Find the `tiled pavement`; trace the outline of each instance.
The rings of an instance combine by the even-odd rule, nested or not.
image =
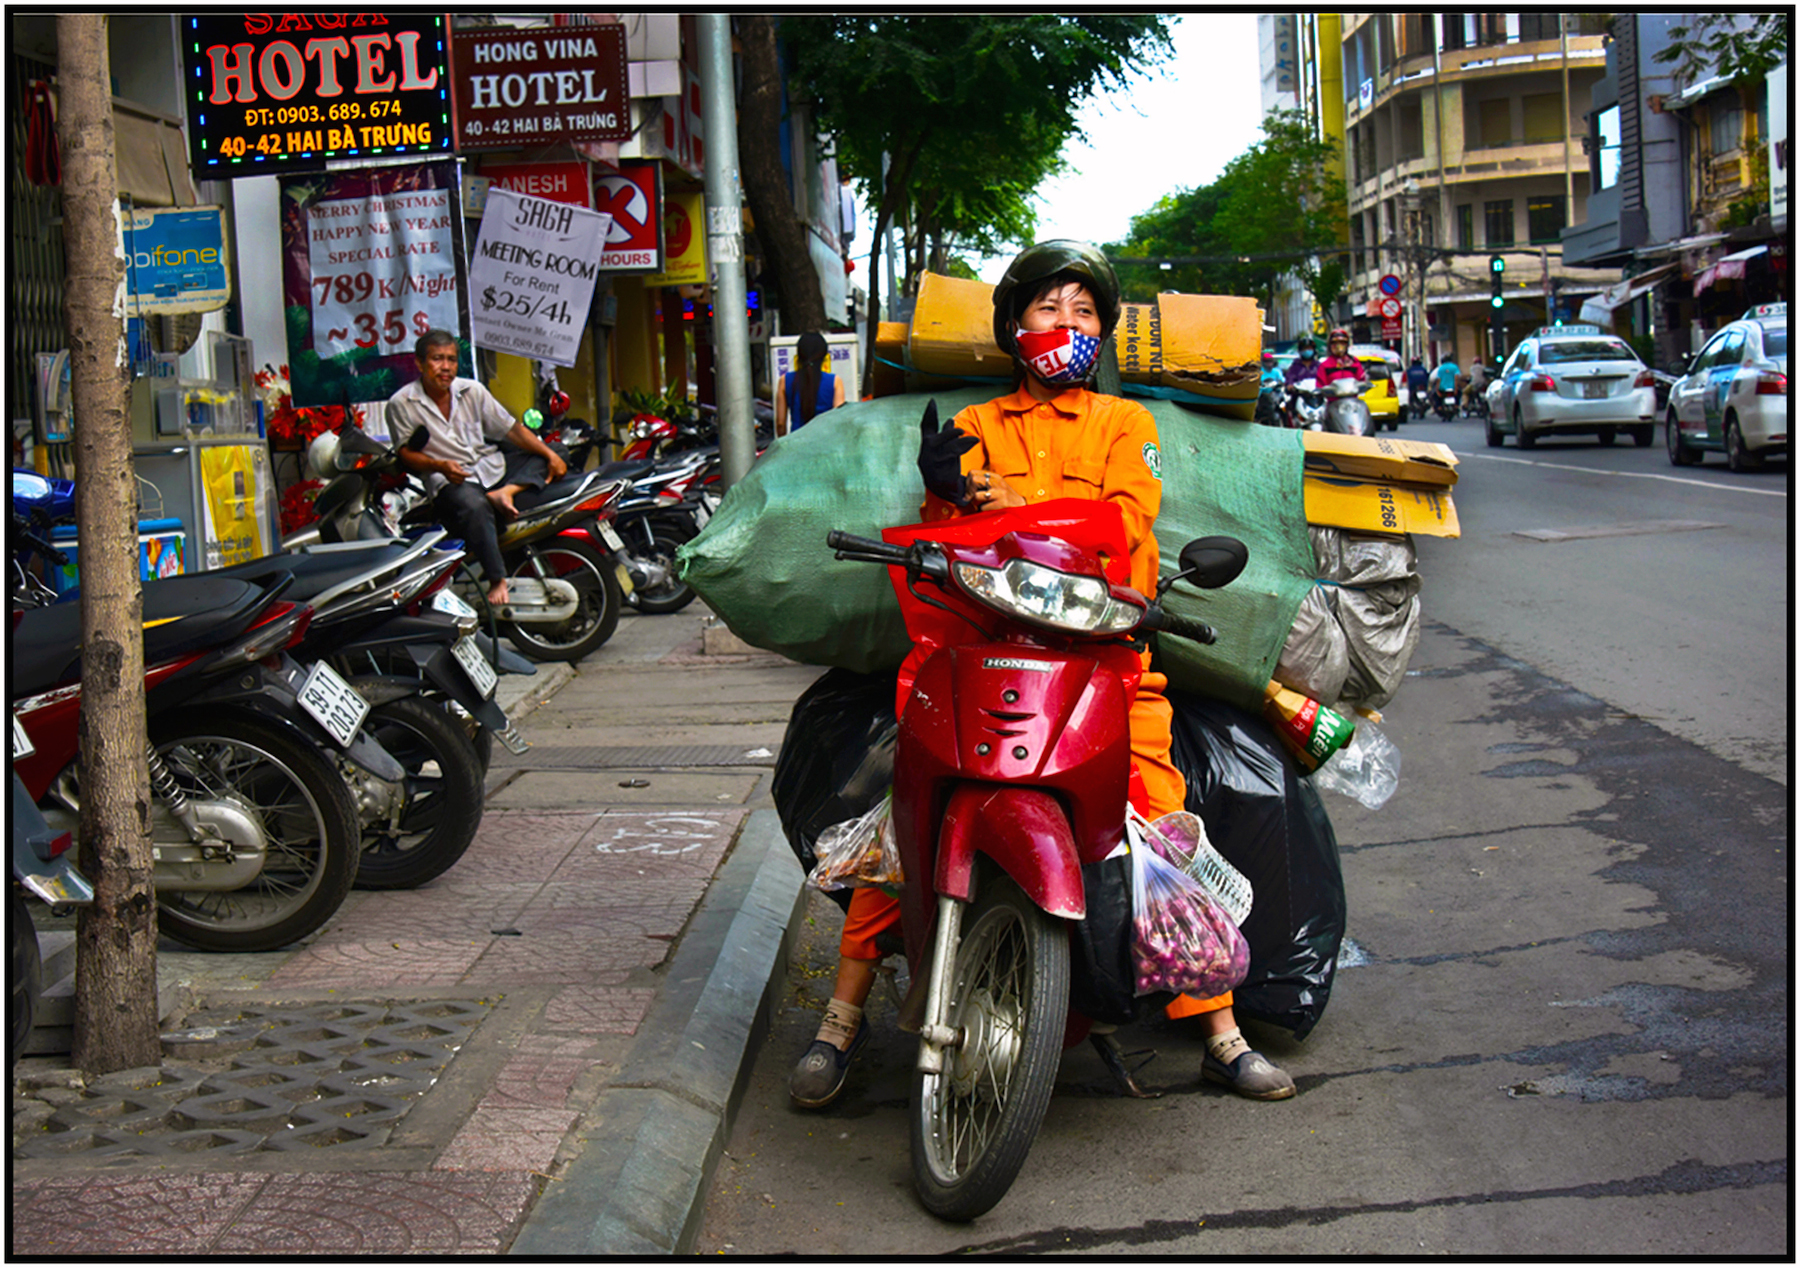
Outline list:
[[[800,878],[768,809],[766,765],[721,782],[716,773],[666,770],[535,773],[528,759],[490,772],[488,809],[470,852],[440,879],[416,891],[356,892],[323,932],[296,949],[258,956],[163,955],[160,971],[190,975],[188,1014],[253,1005],[332,1011],[354,1004],[474,1000],[489,1008],[423,1095],[408,1098],[375,1147],[258,1148],[20,1157],[21,1135],[43,1130],[45,1108],[14,1095],[11,1244],[13,1256],[495,1254],[528,1240],[533,1254],[641,1254],[685,1251],[738,1076],[760,1035],[764,990],[778,965]],[[790,703],[816,673],[769,656],[700,655],[701,606],[672,617],[626,619],[614,639],[579,668],[503,681],[503,699],[535,746],[707,743],[776,750]],[[65,1060],[26,1058],[18,1066],[24,1082],[71,1082]],[[535,1219],[542,1195],[559,1186],[582,1198]],[[40,1093],[65,1101],[106,1091],[98,1086]],[[680,735],[658,731],[664,717],[678,717]],[[192,1125],[175,1115],[150,1133]],[[267,1099],[266,1088],[250,1098],[252,1116]]]

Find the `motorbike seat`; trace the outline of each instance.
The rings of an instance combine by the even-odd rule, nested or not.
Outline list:
[[[622,459],[603,464],[597,468],[597,474],[607,479],[623,479],[634,481],[653,470],[656,464],[653,459]]]
[[[283,597],[297,601],[304,601],[376,567],[386,558],[397,558],[406,553],[412,543],[401,541],[372,541],[350,544],[352,548],[281,553],[214,571],[211,575],[223,575],[265,585],[276,573],[291,572],[296,580]]]
[[[268,602],[268,587],[211,572],[165,578],[143,587],[144,657],[146,666],[167,662],[229,642],[248,629]],[[77,601],[21,612],[13,631],[11,697],[15,699],[79,680],[81,664],[81,609]]]

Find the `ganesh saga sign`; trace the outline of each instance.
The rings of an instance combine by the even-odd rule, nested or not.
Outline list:
[[[330,159],[385,158],[449,153],[453,144],[444,14],[357,12],[234,13],[221,11],[180,17],[191,165],[197,177],[218,179],[324,166]]]

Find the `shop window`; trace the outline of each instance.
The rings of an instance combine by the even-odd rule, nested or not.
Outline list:
[[[1519,15],[1519,37],[1521,41],[1556,40],[1560,35],[1559,21],[1561,15],[1556,13],[1534,12],[1526,12]]]
[[[1525,144],[1539,144],[1563,140],[1566,130],[1560,93],[1526,94],[1523,99],[1524,129],[1523,140]]]
[[[1414,93],[1395,102],[1394,116],[1396,126],[1397,160],[1402,161],[1423,158],[1425,151],[1423,136],[1423,114],[1421,98]]]
[[[1513,205],[1511,199],[1485,202],[1485,244],[1489,247],[1511,247],[1514,242]]]
[[[1399,57],[1404,58],[1428,54],[1433,51],[1435,40],[1436,15],[1431,13],[1404,13],[1399,16]]]
[[[1561,232],[1566,226],[1566,201],[1564,195],[1538,195],[1528,197],[1527,204],[1529,239],[1532,244],[1553,244],[1559,242]]]
[[[1456,245],[1458,250],[1466,251],[1474,249],[1473,204],[1462,204],[1457,207],[1457,238]]]
[[[1721,155],[1740,148],[1743,129],[1743,112],[1736,103],[1721,98],[1713,104],[1710,114],[1710,134],[1711,150],[1714,155]]]

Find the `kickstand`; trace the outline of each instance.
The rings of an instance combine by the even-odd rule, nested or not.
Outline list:
[[[1140,1099],[1157,1099],[1163,1092],[1146,1092],[1134,1079],[1135,1070],[1128,1070],[1125,1064],[1125,1057],[1149,1054],[1135,1069],[1140,1069],[1156,1056],[1153,1049],[1125,1054],[1112,1033],[1094,1033],[1089,1036],[1091,1042],[1118,1086],[1120,1095]]]

